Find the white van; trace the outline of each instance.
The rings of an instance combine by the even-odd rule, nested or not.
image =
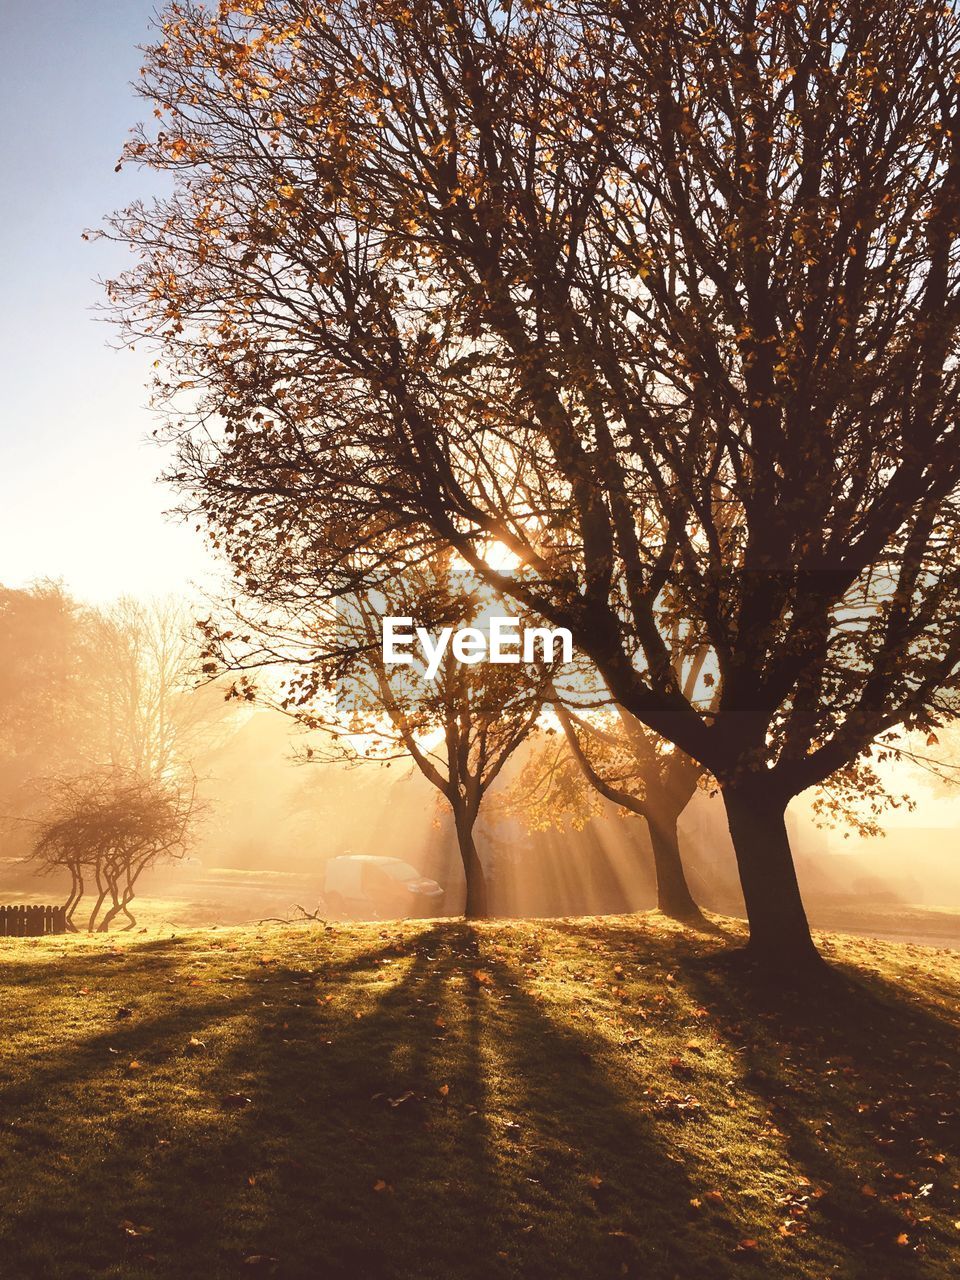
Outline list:
[[[410,864],[395,857],[347,854],[332,858],[326,863],[324,881],[324,897],[327,908],[336,914],[356,919],[420,918],[440,915],[445,891],[436,881],[423,876]]]

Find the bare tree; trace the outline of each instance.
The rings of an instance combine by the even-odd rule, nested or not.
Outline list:
[[[89,618],[90,646],[95,654],[87,688],[88,706],[98,725],[97,755],[118,769],[144,778],[165,776],[189,768],[190,762],[213,742],[230,714],[222,689],[213,683],[198,683],[198,637],[192,633],[192,620],[181,602],[170,599],[144,601],[126,597]]]
[[[86,925],[88,931],[107,931],[116,916],[124,916],[127,930],[137,924],[131,908],[141,874],[163,859],[177,859],[185,854],[190,826],[197,814],[196,789],[111,770],[61,780],[54,789],[48,813],[39,826],[32,854],[44,872],[68,871],[72,885],[65,905],[68,927],[75,928],[72,918],[89,890],[95,896]]]

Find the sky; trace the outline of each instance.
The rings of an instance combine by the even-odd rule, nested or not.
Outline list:
[[[128,254],[119,247],[81,240],[84,228],[97,226],[105,213],[150,190],[151,175],[114,170],[127,131],[146,111],[131,87],[141,61],[136,45],[147,42],[154,4],[141,0],[0,0],[3,30],[0,54],[0,227],[3,305],[0,309],[0,583],[18,588],[40,578],[60,579],[79,598],[100,602],[124,593],[148,595],[188,591],[192,582],[206,589],[213,583],[201,535],[163,515],[175,502],[173,491],[155,481],[164,464],[164,452],[148,438],[157,421],[147,407],[151,355],[114,349],[116,332],[92,311],[103,296],[95,278],[118,273]]]

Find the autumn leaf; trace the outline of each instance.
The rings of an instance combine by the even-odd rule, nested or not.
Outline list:
[[[229,1110],[237,1110],[245,1108],[252,1102],[252,1098],[238,1092],[227,1094],[222,1096],[220,1100],[223,1107]]]
[[[152,1233],[153,1228],[149,1226],[135,1224],[132,1220],[124,1220],[120,1225],[125,1235],[132,1238],[139,1238]]]

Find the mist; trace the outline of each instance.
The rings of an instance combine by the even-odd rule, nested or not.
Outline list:
[[[132,769],[191,779],[198,814],[182,847],[148,866],[136,890],[137,927],[217,926],[273,919],[382,917],[385,905],[366,895],[350,904],[329,901],[326,870],[332,859],[394,859],[440,887],[443,915],[463,912],[465,883],[451,811],[406,753],[345,761],[329,750],[330,736],[311,732],[277,709],[229,697],[229,683],[202,676],[194,605],[172,597],[93,607],[76,600],[58,583],[39,583],[28,589],[0,591],[0,703],[5,747],[0,775],[3,899],[11,905],[62,902],[69,886],[64,874],[42,868],[35,855],[36,840],[57,781],[105,769]],[[898,807],[877,822],[864,810],[824,822],[804,795],[787,814],[801,885],[813,925],[888,938],[954,944],[960,939],[960,867],[955,856],[957,792],[948,780],[917,767],[899,766],[884,779],[889,796],[909,786],[914,810]],[[596,796],[591,806],[532,820],[521,780],[536,765],[539,735],[512,757],[484,804],[476,838],[489,886],[490,914],[501,917],[565,916],[649,910],[657,905],[657,886],[647,825],[615,804]],[[706,787],[697,790],[678,820],[680,844],[693,896],[708,911],[743,916],[743,901],[721,800]],[[937,753],[948,763],[949,741]]]

